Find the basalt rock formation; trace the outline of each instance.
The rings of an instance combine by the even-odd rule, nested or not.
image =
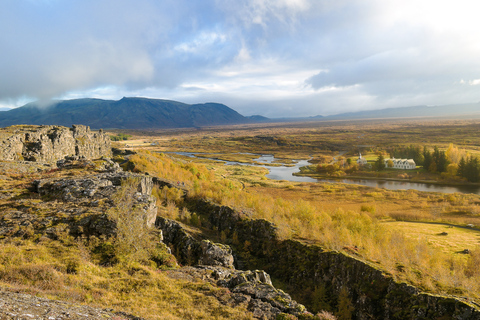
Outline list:
[[[157,208],[151,193],[153,184],[151,177],[123,172],[106,172],[92,175],[73,178],[55,178],[35,180],[31,189],[46,200],[36,205],[36,212],[42,212],[41,216],[37,213],[33,214],[27,205],[22,205],[22,200],[17,200],[18,209],[6,210],[0,216],[0,235],[12,237],[27,237],[35,235],[56,239],[66,234],[76,237],[104,236],[108,237],[116,235],[116,223],[110,219],[106,213],[114,204],[110,198],[126,179],[134,179],[138,187],[137,192],[131,195],[136,207],[142,209],[147,226],[153,226],[156,218]]]
[[[329,300],[338,300],[342,288],[346,288],[354,307],[353,317],[360,320],[375,319],[393,320],[410,319],[458,319],[467,320],[480,319],[480,311],[478,307],[458,297],[437,295],[426,293],[408,284],[395,281],[392,277],[382,272],[377,266],[341,252],[326,250],[318,246],[305,244],[298,241],[278,239],[275,226],[268,221],[247,219],[239,212],[229,207],[217,205],[208,201],[191,198],[188,202],[189,211],[202,215],[203,225],[222,233],[231,238],[235,234],[235,241],[240,244],[249,243],[249,252],[262,267],[274,277],[286,282],[298,291],[311,292],[305,297],[307,301],[317,287],[323,287]]]
[[[4,128],[0,130],[0,160],[15,161],[31,161],[52,163],[69,156],[74,156],[78,158],[91,159],[111,156],[111,145],[109,136],[101,130],[97,132],[92,132],[89,127],[81,125],[73,125],[72,128],[57,126],[15,126]]]
[[[168,245],[179,261],[195,267],[188,268],[189,272],[222,287],[228,288],[232,293],[234,305],[245,304],[257,319],[277,319],[277,316],[283,313],[297,316],[306,313],[305,307],[292,299],[290,295],[276,288],[272,284],[269,274],[261,270],[250,271],[234,270],[234,259],[231,248],[227,245],[216,243],[206,240],[197,240],[178,222],[162,217],[157,217],[156,226],[162,230],[164,243]]]

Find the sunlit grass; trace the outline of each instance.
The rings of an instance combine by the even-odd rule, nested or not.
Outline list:
[[[0,243],[0,284],[13,289],[54,299],[59,299],[104,308],[112,308],[117,311],[124,311],[146,319],[252,319],[251,315],[242,307],[234,308],[220,304],[219,299],[228,294],[226,289],[218,288],[202,281],[187,281],[171,278],[168,271],[163,271],[134,262],[127,262],[109,266],[99,266],[81,243],[74,245],[67,245],[54,241],[49,241],[38,244],[23,240],[12,241]]]
[[[404,191],[393,191],[341,184],[312,184],[265,180],[260,169],[251,167],[218,165],[214,163],[199,165],[176,162],[176,169],[172,171],[176,178],[193,187],[189,196],[209,199],[220,204],[235,207],[249,218],[270,220],[276,224],[280,238],[305,240],[309,243],[315,242],[327,248],[342,251],[346,248],[358,247],[358,257],[376,264],[399,280],[406,281],[417,285],[430,292],[464,294],[476,299],[480,289],[477,275],[468,267],[471,256],[454,254],[444,251],[439,243],[432,243],[423,237],[413,237],[398,231],[382,221],[388,219],[431,221],[448,221],[450,217],[463,218],[463,223],[474,220],[480,222],[480,218],[475,214],[452,214],[456,205],[464,207],[475,206],[480,197],[473,195],[447,195],[435,193],[425,193],[412,190]],[[155,161],[149,164],[140,161],[147,168],[170,168],[176,160],[161,155],[139,154],[139,158]],[[169,171],[155,171],[163,177],[169,177]]]

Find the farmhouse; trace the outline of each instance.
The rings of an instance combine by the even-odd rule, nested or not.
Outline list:
[[[385,159],[385,167],[387,168],[400,169],[405,169],[409,170],[412,169],[416,169],[416,164],[414,160],[412,159],[397,159],[393,158],[391,159]],[[391,163],[393,163],[393,166],[391,166]],[[390,160],[391,162],[389,166],[389,164]]]

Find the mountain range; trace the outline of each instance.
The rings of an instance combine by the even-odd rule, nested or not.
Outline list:
[[[175,101],[143,98],[124,98],[119,101],[95,99],[81,99],[57,101],[46,107],[42,107],[35,103],[30,103],[18,108],[0,113],[0,126],[4,127],[17,124],[50,125],[57,125],[70,126],[74,124],[83,124],[95,128],[141,129],[164,128],[183,128],[244,123],[252,122],[249,118],[241,115],[232,109],[222,104],[214,103],[195,104],[191,105]]]
[[[480,102],[478,103],[445,105],[439,106],[417,106],[393,108],[374,110],[344,113],[321,118],[322,120],[352,119],[386,118],[400,118],[423,117],[454,117],[471,116],[480,117]]]
[[[317,116],[301,118],[277,118],[271,119],[257,115],[246,117],[223,104],[215,103],[187,104],[176,101],[132,97],[119,100],[84,99],[64,100],[56,101],[45,107],[33,102],[18,108],[7,111],[0,111],[0,127],[21,124],[48,125],[57,125],[70,126],[74,124],[83,124],[95,129],[101,128],[138,129],[184,128],[264,122],[316,121],[337,120],[385,118],[440,117],[480,117],[480,103],[434,106],[417,106],[353,112],[327,116]]]

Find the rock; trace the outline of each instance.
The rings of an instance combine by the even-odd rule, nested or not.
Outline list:
[[[135,206],[143,209],[147,226],[150,227],[154,225],[157,213],[156,201],[151,195],[153,184],[150,177],[124,172],[108,172],[67,179],[57,178],[34,180],[33,189],[41,195],[50,199],[57,199],[64,202],[63,209],[65,214],[52,217],[51,226],[45,230],[47,236],[54,239],[60,234],[66,232],[74,236],[84,235],[88,236],[95,235],[113,236],[116,231],[116,224],[108,218],[105,212],[114,205],[112,197],[124,180],[134,178],[137,182],[137,191],[131,195]],[[68,226],[68,230],[57,227],[59,224]],[[23,219],[15,219],[19,222]],[[30,217],[35,221],[35,217]]]
[[[155,226],[162,231],[163,241],[169,247],[173,248],[172,252],[181,264],[194,265],[198,263],[202,252],[199,241],[198,241],[185,231],[185,230],[179,222],[158,216],[155,222]]]
[[[201,265],[220,266],[228,268],[234,268],[234,260],[230,246],[211,242],[207,240],[203,240],[200,245],[202,252],[198,263]]]
[[[83,305],[74,303],[37,297],[33,295],[9,291],[4,288],[0,288],[0,319],[69,319],[73,320],[94,319],[119,319],[141,320],[143,319],[123,312],[115,312]]]
[[[13,126],[2,129],[2,138],[0,142],[0,160],[20,161],[22,160],[52,163],[69,156],[83,157],[86,159],[93,159],[111,155],[111,145],[109,136],[102,131],[97,133],[91,132],[89,127],[81,125],[73,125],[72,128],[57,126]]]
[[[340,252],[325,250],[318,246],[305,244],[297,241],[277,239],[275,226],[269,222],[261,219],[257,220],[249,219],[232,208],[215,204],[209,201],[187,198],[186,201],[190,211],[202,215],[202,221],[208,221],[209,225],[201,224],[225,234],[232,239],[233,234],[240,243],[250,241],[250,252],[273,276],[286,282],[298,290],[315,290],[315,286],[322,285],[328,288],[327,294],[337,298],[342,287],[349,288],[349,296],[355,308],[354,319],[415,319],[420,318],[431,319],[446,318],[471,320],[480,318],[480,309],[458,298],[439,296],[421,292],[418,288],[398,282],[371,264]],[[238,283],[244,281],[243,276],[216,272],[214,275],[219,283],[230,288],[235,292],[257,296],[269,295],[264,287],[247,282],[243,285]]]

